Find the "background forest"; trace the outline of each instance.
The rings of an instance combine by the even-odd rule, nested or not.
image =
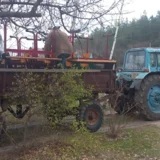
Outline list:
[[[147,17],[146,11],[140,18],[141,19],[133,19],[133,20],[129,22],[128,19],[124,20],[120,25],[118,34],[117,39],[117,41],[114,53],[113,59],[117,59],[117,64],[118,66],[122,66],[124,54],[127,49],[135,47],[160,47],[160,11],[158,11],[156,16]],[[91,52],[92,53],[94,57],[106,57],[106,37],[104,37],[104,35],[109,34],[114,34],[116,28],[113,26],[109,26],[106,28],[97,28],[88,36],[94,39],[89,41],[89,52]],[[86,48],[86,41],[78,38],[78,40],[76,40],[76,49],[79,49],[80,52],[85,52]],[[109,53],[110,53],[112,46],[113,41],[113,37],[109,37],[109,41],[108,43],[109,49]]]

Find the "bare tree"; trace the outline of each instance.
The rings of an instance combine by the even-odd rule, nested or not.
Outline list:
[[[7,0],[0,0],[0,19],[2,20],[7,19],[8,23],[9,23],[11,28],[15,30],[19,30],[21,28],[25,29],[29,26],[34,27],[36,31],[43,30],[47,30],[49,26],[50,27],[57,26],[55,25],[63,26],[65,30],[69,32],[72,27],[73,18],[75,22],[74,26],[78,29],[84,30],[91,26],[99,24],[101,25],[106,22],[106,15],[109,15],[114,9],[115,8],[120,4],[122,0],[112,0],[109,5],[108,3],[107,5],[105,0],[79,0],[77,4],[76,2],[78,1],[74,0]],[[75,12],[76,10],[76,14],[75,16]]]

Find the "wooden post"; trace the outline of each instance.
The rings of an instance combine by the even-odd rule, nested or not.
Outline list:
[[[112,59],[113,57],[115,47],[117,39],[118,31],[119,31],[119,27],[121,19],[122,12],[124,4],[124,0],[122,0],[122,2],[120,10],[119,17],[117,25],[115,34],[113,43],[111,53],[109,59]]]

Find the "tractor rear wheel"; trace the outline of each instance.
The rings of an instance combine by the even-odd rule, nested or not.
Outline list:
[[[140,113],[141,113],[149,120],[160,120],[160,75],[150,75],[144,79],[141,85],[140,89],[135,95],[135,101],[137,102],[138,106],[139,109],[140,107]]]
[[[89,131],[94,132],[98,131],[101,126],[103,122],[103,112],[101,107],[98,103],[94,102],[95,103],[89,104],[87,106],[80,108],[80,110],[79,114],[77,118],[80,122],[81,121],[85,122],[86,127]]]

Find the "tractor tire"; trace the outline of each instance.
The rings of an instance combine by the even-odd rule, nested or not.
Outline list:
[[[86,127],[90,132],[94,132],[98,131],[101,126],[102,126],[103,120],[103,112],[101,107],[98,103],[94,102],[95,103],[89,104],[85,107],[81,107],[77,119],[79,121],[85,122]]]
[[[144,117],[148,120],[152,120],[150,121],[156,120],[160,120],[160,75],[156,75],[156,74],[154,75],[150,75],[143,80],[141,84],[141,86],[138,92],[136,92],[135,97],[135,102],[137,102],[137,108],[142,115],[144,115]]]
[[[0,115],[0,140],[2,140],[4,133],[5,135],[6,127],[6,122],[4,116]]]

